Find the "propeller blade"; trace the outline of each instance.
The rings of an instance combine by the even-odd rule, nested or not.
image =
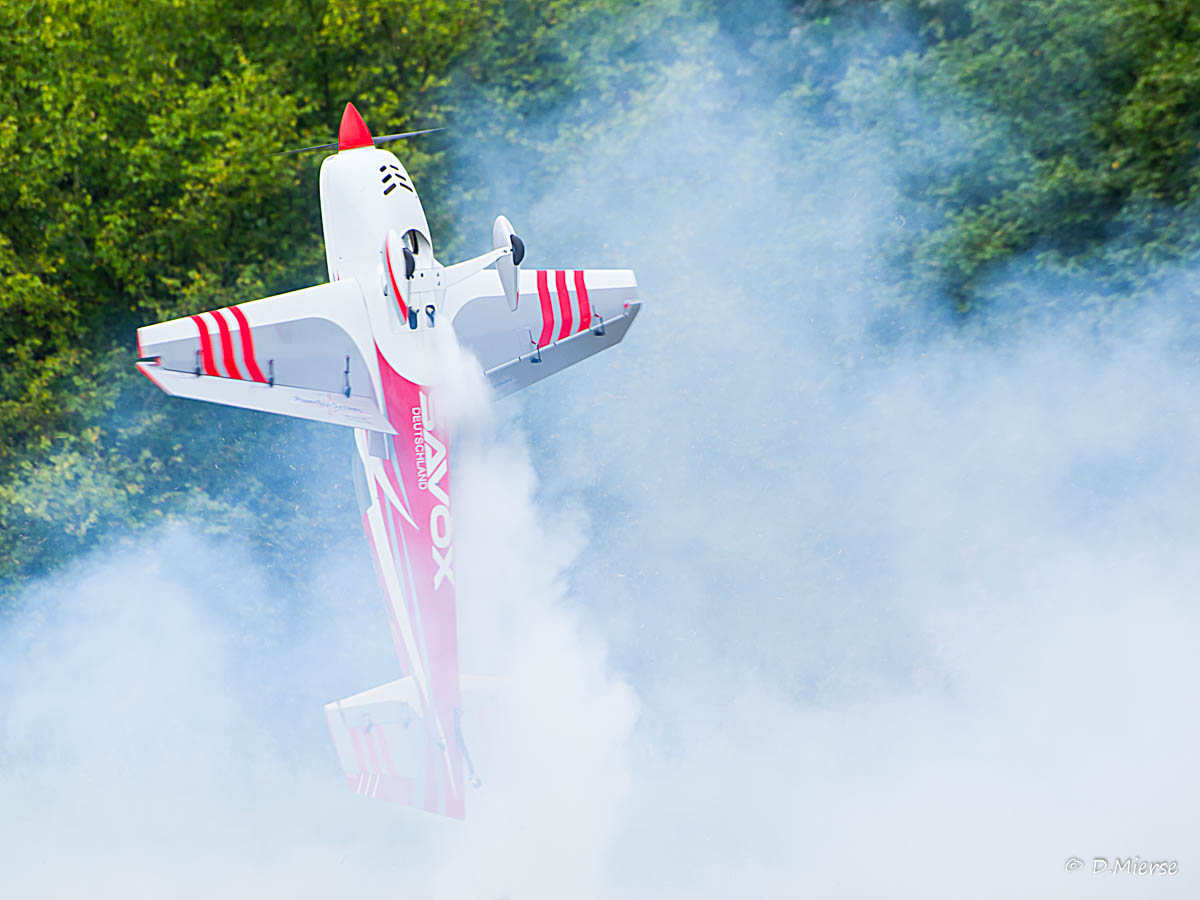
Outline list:
[[[442,131],[445,127],[436,127],[417,131],[373,137],[373,141],[376,146],[411,137]]]
[[[288,155],[317,150],[336,149],[338,145],[337,141],[329,143],[302,148],[276,152],[270,155]]]
[[[445,130],[444,127],[433,128],[403,133],[384,135],[372,138],[374,145],[378,146],[404,139]],[[338,140],[329,143],[307,147],[277,152],[270,155],[291,155],[305,152],[321,150],[338,149]]]

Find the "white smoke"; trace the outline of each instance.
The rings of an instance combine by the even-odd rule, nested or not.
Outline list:
[[[539,505],[537,479],[521,434],[501,431],[492,413],[490,393],[478,362],[464,349],[446,345],[439,385],[432,398],[455,425],[453,485],[462,668],[466,675],[500,676],[501,686],[464,699],[464,731],[484,789],[469,796],[468,820],[432,869],[436,895],[452,897],[587,897],[602,875],[601,864],[621,821],[628,790],[628,742],[637,709],[631,689],[611,675],[602,643],[585,635],[567,603],[567,575],[586,545],[586,522],[581,512]]]
[[[460,416],[453,485],[464,672],[506,677],[506,689],[470,711],[463,728],[484,787],[470,795],[463,825],[365,800],[346,792],[321,719],[321,703],[394,678],[395,663],[360,535],[313,564],[305,592],[287,595],[246,551],[179,531],[109,559],[90,559],[31,591],[3,633],[0,661],[0,875],[16,896],[338,896],[360,891],[453,897],[642,896],[1040,897],[1195,894],[1192,818],[1200,793],[1190,762],[1200,736],[1189,708],[1197,677],[1200,405],[1195,361],[1174,343],[1177,315],[1196,285],[1187,269],[1165,288],[1161,310],[1132,313],[1106,336],[1054,327],[987,343],[951,336],[877,345],[872,243],[896,222],[885,159],[865,148],[802,164],[769,124],[748,132],[725,121],[738,100],[685,67],[597,142],[545,197],[502,202],[529,247],[528,266],[632,266],[647,305],[623,345],[534,387],[487,418],[477,377],[449,378],[444,407]],[[1068,856],[1179,860],[1171,879],[1065,871]],[[937,329],[914,306],[891,312],[897,332]],[[499,185],[523,185],[520,159],[495,159]],[[1046,286],[1011,273],[1012,290],[1037,295]],[[350,490],[339,465],[319,491]]]

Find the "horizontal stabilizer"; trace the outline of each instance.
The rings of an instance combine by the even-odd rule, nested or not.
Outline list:
[[[418,684],[409,676],[326,705],[325,711],[335,748],[351,789],[358,794],[411,806],[461,819],[465,812],[462,780],[448,773],[472,771],[461,729],[461,711],[456,715],[452,733],[444,742],[437,739],[420,711],[422,703]],[[461,687],[465,697],[497,688],[500,682],[495,678],[462,676]]]
[[[426,758],[431,743],[417,711],[420,707],[416,683],[407,677],[326,705],[325,712],[335,747],[352,790],[362,795],[408,805],[419,805],[426,792],[419,783],[428,769]]]

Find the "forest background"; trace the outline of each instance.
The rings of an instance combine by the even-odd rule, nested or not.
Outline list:
[[[421,190],[442,260],[477,251],[513,185],[462,180],[473,161],[522,155],[522,192],[538,197],[582,151],[604,146],[613,159],[638,152],[638,125],[665,114],[654,101],[669,78],[721,85],[722,116],[749,141],[765,131],[794,148],[785,163],[800,172],[826,170],[860,143],[887,160],[898,221],[870,244],[871,301],[886,324],[888,309],[920,307],[937,329],[997,340],[1008,330],[1067,320],[1101,331],[1132,306],[1150,302],[1167,273],[1195,257],[1200,241],[1200,10],[1188,0],[919,0],[724,4],[703,0],[583,0],[579,2],[287,0],[257,10],[223,0],[0,3],[0,474],[0,609],[28,582],[95,548],[126,543],[168,522],[186,520],[253,540],[258,558],[285,580],[326,540],[332,516],[353,525],[352,491],[312,496],[310,478],[334,465],[348,469],[333,428],[168,400],[135,374],[136,326],[311,285],[325,280],[314,155],[272,155],[331,138],[346,100],[353,100],[376,133],[445,126],[448,131],[409,142],[399,151]],[[619,235],[608,234],[587,265],[631,265]],[[1036,277],[1037,290],[1014,296],[1011,282],[994,277],[1016,261]],[[925,151],[931,127],[954,136],[954,151],[932,160]],[[625,185],[622,189],[671,191],[674,173],[664,167],[659,185]],[[733,147],[713,147],[714,178]],[[717,235],[714,258],[737,236]],[[881,345],[901,338],[881,328]]]

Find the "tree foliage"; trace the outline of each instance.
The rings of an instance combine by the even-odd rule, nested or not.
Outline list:
[[[1198,251],[1194,216],[1200,184],[1200,9],[1186,0],[912,0],[726,4],[705,0],[408,0],[289,0],[261,7],[218,0],[0,0],[0,578],[11,587],[102,540],[119,540],[181,517],[200,518],[214,528],[253,531],[281,566],[338,502],[317,510],[299,488],[307,474],[326,465],[332,437],[296,422],[174,403],[143,387],[129,363],[135,326],[322,281],[323,261],[311,158],[272,156],[276,150],[328,140],[347,97],[394,130],[453,123],[459,142],[479,149],[519,147],[547,182],[579,143],[602,132],[612,110],[627,107],[671,64],[687,58],[696,79],[718,79],[748,106],[773,110],[772,127],[793,132],[797,146],[843,152],[847,133],[881,148],[891,161],[898,207],[909,225],[878,248],[890,278],[879,302],[944,303],[966,316],[993,303],[991,276],[1016,259],[1065,278],[1088,267],[1087,300],[1113,302],[1147,289],[1163,266]],[[455,162],[448,143],[435,137],[406,147],[406,162],[426,189],[432,226],[456,248],[464,233],[484,233],[480,188],[449,191]]]

